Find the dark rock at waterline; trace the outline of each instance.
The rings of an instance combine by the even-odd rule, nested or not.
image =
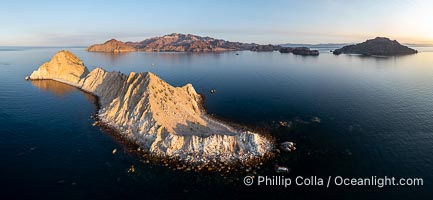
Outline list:
[[[267,45],[256,45],[251,48],[251,51],[275,51],[281,49],[281,46],[277,45],[273,45],[269,44]]]
[[[280,48],[279,52],[282,53],[292,53],[293,49],[294,48],[288,47],[284,47]]]
[[[405,55],[414,54],[418,51],[408,47],[400,44],[397,40],[391,40],[385,37],[376,37],[375,39],[371,39],[359,44],[345,46],[339,49],[333,50],[333,54],[337,55],[342,54],[359,54],[369,56],[377,55],[378,56],[386,56]]]
[[[290,168],[283,166],[275,165],[275,172],[280,173],[288,173],[292,170]]]
[[[286,152],[290,152],[296,150],[295,143],[287,141],[288,142],[285,142],[281,143],[279,148],[280,148],[281,151]]]
[[[315,56],[319,55],[319,51],[317,50],[310,50],[310,48],[306,47],[297,47],[293,49],[292,53],[296,55],[310,55]]]

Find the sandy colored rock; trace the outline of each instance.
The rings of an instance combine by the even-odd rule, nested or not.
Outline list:
[[[52,57],[50,61],[45,63],[40,66],[38,70],[33,72],[30,76],[30,79],[36,80],[37,79],[51,79],[59,81],[68,83],[71,85],[77,86],[77,85],[81,78],[88,74],[88,69],[84,66],[82,61],[70,52],[62,50]]]
[[[97,112],[101,121],[120,132],[125,137],[139,144],[142,149],[157,155],[176,158],[187,161],[202,162],[214,159],[225,162],[238,161],[246,161],[250,159],[264,156],[273,146],[272,142],[259,134],[235,129],[229,125],[210,117],[202,108],[200,95],[196,93],[191,83],[181,87],[174,87],[162,80],[154,74],[149,72],[139,73],[132,72],[128,75],[117,72],[107,72],[101,68],[97,68],[89,72],[80,60],[71,53],[66,51],[59,51],[50,62],[44,64],[32,74],[31,79],[51,79],[74,85],[99,97],[101,109]],[[80,80],[66,74],[81,72]],[[67,65],[64,63],[77,63]]]

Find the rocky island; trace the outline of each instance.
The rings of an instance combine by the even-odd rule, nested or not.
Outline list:
[[[337,55],[342,54],[359,54],[367,56],[387,56],[406,55],[413,54],[417,53],[417,51],[401,44],[395,40],[391,40],[385,37],[376,37],[375,39],[371,39],[359,44],[345,46],[339,49],[333,50],[333,54]]]
[[[112,39],[102,44],[91,45],[86,51],[95,52],[104,52],[113,53],[137,51],[148,52],[210,52],[233,51],[240,51],[247,50],[259,52],[275,51],[279,51],[282,53],[292,53],[296,55],[319,55],[318,50],[312,50],[307,47],[297,47],[293,48],[289,47],[283,47],[279,45],[274,45],[270,44],[266,45],[262,45],[253,43],[232,42],[224,40],[208,37],[204,37],[188,34],[173,33],[159,37],[155,37],[138,42],[126,42],[126,43]]]
[[[121,42],[113,39],[104,43],[90,46],[87,50],[94,52],[125,52],[132,51],[155,52],[216,52],[237,50],[239,51],[243,50],[260,51],[268,51],[279,50],[280,46],[276,45],[261,45],[250,43],[233,42],[209,37],[204,37],[190,34],[172,33],[172,34],[151,38],[138,42]],[[120,51],[113,51],[118,46],[122,47]]]
[[[87,51],[94,52],[107,52],[114,53],[131,52],[136,51],[135,47],[133,47],[120,41],[114,40],[116,39],[112,39],[102,44],[96,44],[91,46],[87,48]]]
[[[281,53],[291,53],[295,55],[312,56],[317,56],[319,55],[319,51],[317,50],[311,50],[310,48],[306,47],[293,47],[295,48],[289,47],[283,47],[279,49],[280,54]]]
[[[233,50],[248,50],[252,48],[255,44],[251,44],[236,42],[232,42],[219,39],[215,39],[210,37],[204,37],[188,34],[172,33],[164,36],[147,39],[140,42],[127,42],[126,44],[134,47],[140,51],[151,52],[165,51],[174,52],[215,52]]]
[[[213,118],[205,112],[202,106],[202,97],[196,92],[191,84],[175,88],[151,72],[138,73],[132,72],[127,75],[119,72],[108,72],[101,68],[89,71],[82,61],[69,51],[59,51],[50,61],[43,64],[29,76],[29,80],[50,79],[68,84],[98,96],[100,109],[97,114],[101,122],[117,131],[124,137],[136,143],[143,149],[153,155],[177,159],[188,162],[199,163],[206,163],[212,160],[225,163],[238,162],[246,162],[250,160],[263,157],[269,153],[273,147],[272,140],[259,134],[248,131],[238,130],[227,124]]]
[[[293,52],[293,48],[289,47],[283,47],[279,49],[279,52],[282,53],[292,53]]]
[[[304,55],[308,56],[309,55],[313,56],[317,56],[319,55],[319,51],[317,50],[311,50],[310,48],[306,47],[297,47],[292,50],[292,52],[293,54],[298,55]]]
[[[251,51],[263,52],[266,51],[277,51],[281,49],[281,46],[277,45],[267,44],[269,45],[256,45],[251,48]]]

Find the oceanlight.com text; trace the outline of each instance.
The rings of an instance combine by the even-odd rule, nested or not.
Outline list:
[[[281,186],[285,187],[296,186],[323,186],[327,188],[337,186],[337,187],[346,186],[371,186],[381,188],[388,186],[422,186],[424,182],[423,178],[400,178],[384,176],[383,177],[375,176],[366,177],[360,178],[351,178],[339,176],[333,176],[323,177],[311,176],[307,177],[299,176],[295,177],[275,176],[246,176],[243,181],[246,186],[250,186],[254,185],[261,186]]]

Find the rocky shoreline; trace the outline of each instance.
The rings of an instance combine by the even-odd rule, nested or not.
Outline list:
[[[79,88],[98,97],[100,108],[97,115],[100,122],[116,131],[129,140],[138,144],[141,150],[155,156],[191,163],[204,164],[213,162],[222,163],[244,163],[265,158],[269,155],[274,145],[273,140],[259,134],[248,131],[238,130],[227,124],[211,117],[203,109],[200,95],[196,93],[191,84],[180,87],[173,87],[150,72],[140,73],[132,72],[128,75],[117,72],[107,72],[101,68],[97,68],[89,72],[81,60],[68,51],[60,51],[49,62],[45,63],[28,77],[30,80],[49,79],[62,82]]]

